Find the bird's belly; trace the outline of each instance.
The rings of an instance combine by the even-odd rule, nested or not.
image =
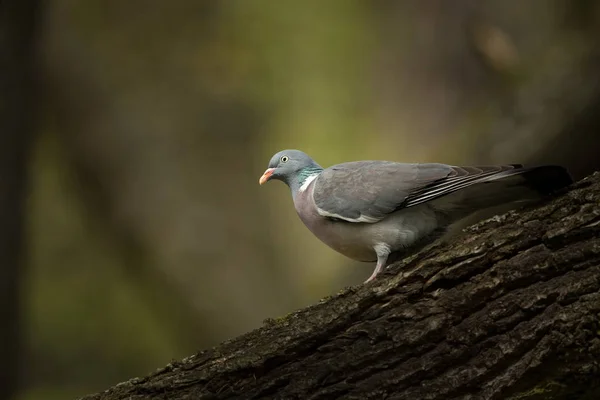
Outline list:
[[[362,226],[367,224],[355,223],[326,219],[315,213],[314,215],[299,214],[301,219],[307,228],[320,240],[329,247],[345,256],[358,261],[367,262],[376,261],[377,257],[374,250],[372,241],[364,233]]]
[[[399,211],[392,214],[377,223],[355,223],[328,219],[314,215],[308,218],[301,218],[305,224],[313,233],[318,238],[332,249],[354,260],[366,262],[377,261],[377,255],[374,249],[376,245],[385,244],[393,252],[408,248],[422,238],[434,231],[438,225],[434,213],[427,207],[417,207]]]
[[[364,262],[372,262],[378,260],[372,242],[367,238],[362,236],[358,227],[342,227],[338,225],[341,222],[333,222],[335,225],[331,230],[333,234],[325,235],[317,235],[318,238],[334,250],[354,260]],[[342,223],[345,224],[352,224],[350,223]]]

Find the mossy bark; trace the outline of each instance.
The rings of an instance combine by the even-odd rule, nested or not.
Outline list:
[[[178,362],[174,362],[146,377],[134,379],[84,399],[446,399],[545,399],[600,398],[600,172],[576,184],[565,193],[536,206],[484,221],[472,227],[449,245],[434,245],[408,260],[394,264],[373,284],[350,288],[317,304],[279,319],[266,321],[263,327]]]

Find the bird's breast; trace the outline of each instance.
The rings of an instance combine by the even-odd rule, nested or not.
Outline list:
[[[377,257],[373,248],[373,242],[369,235],[364,234],[362,226],[367,224],[357,223],[353,223],[329,219],[318,214],[316,207],[312,198],[312,188],[310,185],[307,190],[298,193],[294,200],[294,204],[298,215],[307,228],[320,240],[334,250],[352,259],[359,261],[375,261]]]

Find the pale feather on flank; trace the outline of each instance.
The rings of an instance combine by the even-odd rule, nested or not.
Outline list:
[[[310,184],[319,174],[313,174],[306,178],[305,182],[300,186],[299,191],[299,192],[303,192],[307,189]]]
[[[322,209],[317,206],[317,212],[322,216],[328,218],[333,218],[343,220],[348,222],[357,223],[374,223],[379,221],[382,219],[367,216],[361,214],[359,218],[352,218],[344,217],[334,213],[330,213]]]

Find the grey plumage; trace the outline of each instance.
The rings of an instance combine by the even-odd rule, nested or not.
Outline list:
[[[450,225],[480,210],[504,204],[535,200],[571,183],[571,178],[564,168],[556,166],[524,168],[519,164],[476,167],[460,167],[433,163],[413,164],[384,161],[362,161],[343,163],[324,169],[303,152],[296,150],[284,150],[274,155],[260,181],[261,185],[271,179],[282,180],[290,187],[295,207],[301,220],[318,238],[335,250],[351,258],[361,261],[378,261],[375,270],[367,282],[373,279],[385,266],[391,253],[407,254],[412,250],[435,239],[445,232]]]
[[[403,205],[409,196],[417,190],[425,187],[432,182],[449,176],[453,171],[451,167],[441,164],[404,164],[382,161],[361,161],[345,163],[333,166],[323,171],[318,178],[313,194],[314,200],[322,215],[330,214],[338,218],[354,222],[376,222]]]

